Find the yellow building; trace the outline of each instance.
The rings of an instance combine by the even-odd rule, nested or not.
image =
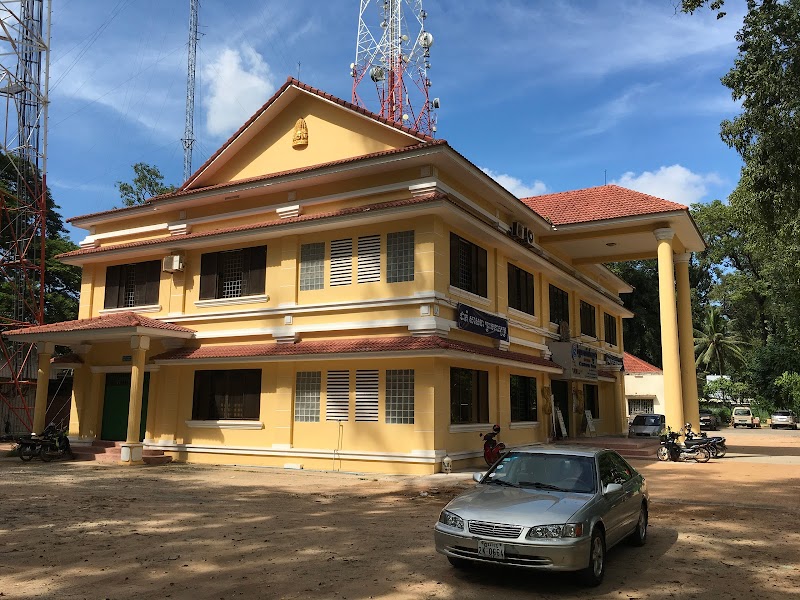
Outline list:
[[[89,231],[80,248],[59,258],[83,269],[79,320],[9,332],[11,338],[39,343],[39,379],[47,380],[55,346],[68,346],[72,353],[53,361],[53,367],[75,369],[70,435],[76,444],[105,440],[122,440],[122,461],[138,463],[144,448],[160,448],[179,460],[366,471],[426,473],[438,471],[445,454],[458,466],[482,459],[481,435],[498,422],[507,446],[546,440],[563,428],[568,437],[581,436],[589,414],[598,434],[627,431],[622,362],[622,319],[630,317],[618,294],[632,290],[602,263],[659,256],[667,412],[670,419],[697,418],[696,392],[681,382],[694,381],[688,301],[688,253],[704,247],[685,206],[612,186],[519,200],[449,145],[396,125],[292,78],[177,191],[136,206],[75,217],[70,222]],[[43,430],[46,385],[35,406],[34,429]]]

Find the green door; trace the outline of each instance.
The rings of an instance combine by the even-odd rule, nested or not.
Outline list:
[[[101,434],[101,440],[112,441],[125,441],[127,436],[127,427],[130,397],[131,373],[126,373],[106,373],[104,403]],[[145,435],[149,385],[149,373],[145,373],[144,380],[139,441],[143,440]]]

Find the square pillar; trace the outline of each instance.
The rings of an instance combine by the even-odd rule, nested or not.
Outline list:
[[[680,349],[681,376],[683,397],[683,419],[691,424],[695,431],[700,431],[696,365],[695,363],[694,338],[690,289],[689,268],[690,253],[683,253],[675,256],[675,264],[677,288],[677,309]]]
[[[37,385],[35,399],[33,425],[33,434],[40,435],[43,431],[45,426],[49,381],[51,366],[50,361],[54,351],[54,343],[50,342],[40,342],[37,349],[38,353]]]

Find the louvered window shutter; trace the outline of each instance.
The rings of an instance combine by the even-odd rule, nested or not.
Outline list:
[[[379,370],[356,370],[356,402],[355,421],[378,422],[378,417],[379,375]]]
[[[201,256],[200,300],[207,299],[213,299],[217,297],[218,275],[218,253],[208,253]]]
[[[267,246],[250,247],[243,250],[243,296],[260,295],[265,293],[265,275]]]
[[[357,277],[358,283],[376,282],[380,281],[381,235],[372,235],[358,238],[358,272]]]
[[[336,240],[331,242],[331,252],[330,285],[335,286],[348,285],[352,283],[352,254],[353,244],[352,239],[348,239]]]
[[[122,267],[120,265],[107,267],[106,274],[104,308],[108,309],[119,307],[119,290]]]
[[[341,371],[327,371],[326,400],[326,420],[330,421],[349,420],[349,394],[350,388],[349,375],[349,371],[345,370]]]
[[[145,272],[145,280],[144,305],[154,305],[158,303],[159,297],[161,266],[161,261],[157,260],[155,261],[150,261],[139,266],[136,268],[142,268]]]

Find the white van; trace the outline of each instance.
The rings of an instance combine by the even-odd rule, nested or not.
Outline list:
[[[732,419],[734,428],[741,426],[747,427],[749,428],[760,427],[760,419],[752,414],[750,407],[737,407],[733,409]]]

